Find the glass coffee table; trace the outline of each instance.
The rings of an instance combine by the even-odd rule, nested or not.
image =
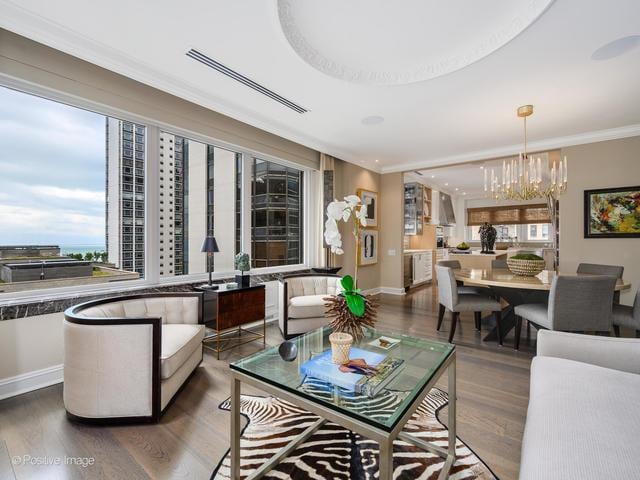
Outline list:
[[[385,354],[391,357],[404,360],[402,366],[387,385],[373,398],[353,393],[306,377],[300,373],[300,366],[309,359],[331,348],[328,336],[333,331],[328,327],[323,327],[291,340],[297,348],[297,358],[287,362],[281,357],[277,345],[231,364],[231,477],[238,480],[240,474],[240,405],[241,383],[246,383],[307,410],[320,418],[247,478],[260,478],[328,421],[333,422],[379,443],[379,479],[384,480],[393,479],[393,441],[400,439],[445,458],[445,463],[439,478],[446,478],[455,460],[456,425],[456,377],[454,345],[368,328],[362,340],[353,345],[358,348]],[[421,440],[402,430],[434,385],[448,369],[448,449]],[[380,336],[400,341],[389,349],[381,348],[379,341]],[[393,395],[393,402],[385,402],[382,409],[378,400],[380,395]]]

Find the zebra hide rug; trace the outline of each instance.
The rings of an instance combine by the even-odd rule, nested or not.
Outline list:
[[[265,478],[290,479],[377,479],[378,444],[331,422],[327,422],[315,433],[279,464],[266,474]],[[297,435],[314,422],[318,417],[290,403],[274,397],[241,395],[241,413],[249,420],[241,435],[241,478],[245,478]],[[438,456],[397,439],[394,443],[394,479],[437,479],[445,461]],[[439,410],[447,405],[447,393],[439,389],[433,388],[403,430],[419,438],[446,447],[448,433],[437,417]],[[456,448],[457,459],[450,473],[452,479],[497,479],[493,472],[458,438]],[[390,408],[404,396],[404,392],[387,392],[378,397],[377,412]],[[228,452],[218,465],[212,475],[211,480],[228,480],[230,472],[230,456]],[[306,387],[318,394],[322,386],[305,384],[302,388]],[[230,402],[227,400],[220,405],[221,409],[230,410]],[[377,411],[368,411],[368,415],[375,416]]]

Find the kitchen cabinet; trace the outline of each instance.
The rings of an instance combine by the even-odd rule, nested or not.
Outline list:
[[[405,235],[421,235],[423,229],[424,201],[423,197],[424,193],[423,185],[419,183],[416,182],[412,183],[408,183],[404,185],[404,231]]]
[[[421,253],[413,253],[413,265],[412,270],[413,276],[412,281],[412,285],[427,282],[432,280],[432,261],[433,253],[431,250],[427,250]]]

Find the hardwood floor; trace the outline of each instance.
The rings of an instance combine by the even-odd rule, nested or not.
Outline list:
[[[229,446],[229,413],[217,408],[229,395],[228,363],[256,351],[259,346],[256,342],[222,353],[220,362],[207,352],[204,361],[158,425],[98,427],[73,424],[66,419],[62,399],[62,385],[57,385],[9,399],[0,402],[0,479],[35,479],[208,479],[214,468]],[[529,393],[529,369],[535,346],[535,339],[527,339],[524,330],[520,353],[513,350],[513,332],[506,337],[504,348],[493,342],[481,342],[486,332],[476,332],[472,314],[463,314],[454,339],[457,345],[458,417],[458,436],[469,445],[502,480],[517,479],[521,442]],[[437,300],[430,287],[426,287],[402,297],[381,294],[378,327],[446,342],[451,318],[446,316],[441,332],[436,332]],[[12,473],[9,458],[26,455],[51,462],[59,458],[63,465],[40,465],[30,462],[14,464]],[[283,340],[276,324],[271,324],[267,330],[267,343],[275,346]],[[93,457],[93,465],[64,465],[65,457]],[[261,394],[260,391],[243,387],[243,393]],[[446,421],[446,410],[440,416]]]

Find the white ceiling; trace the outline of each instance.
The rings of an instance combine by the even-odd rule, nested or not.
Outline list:
[[[530,149],[543,150],[573,144],[640,134],[640,49],[637,42],[626,42],[623,55],[611,57],[609,48],[592,60],[595,51],[618,38],[640,34],[640,3],[636,0],[554,0],[546,10],[544,0],[487,0],[483,2],[420,0],[393,2],[397,9],[389,11],[384,0],[323,1],[297,0],[284,32],[279,18],[289,2],[268,0],[181,0],[87,2],[82,0],[0,0],[0,23],[2,27],[326,153],[385,172],[408,170],[517,153],[521,147],[521,122],[515,115],[516,106],[532,103],[537,112],[529,121]],[[185,56],[193,47],[311,111],[301,115]],[[288,43],[294,30],[334,65],[330,69],[303,52],[300,42]],[[363,118],[379,116],[385,121],[364,125]],[[379,83],[404,83],[383,86]]]

